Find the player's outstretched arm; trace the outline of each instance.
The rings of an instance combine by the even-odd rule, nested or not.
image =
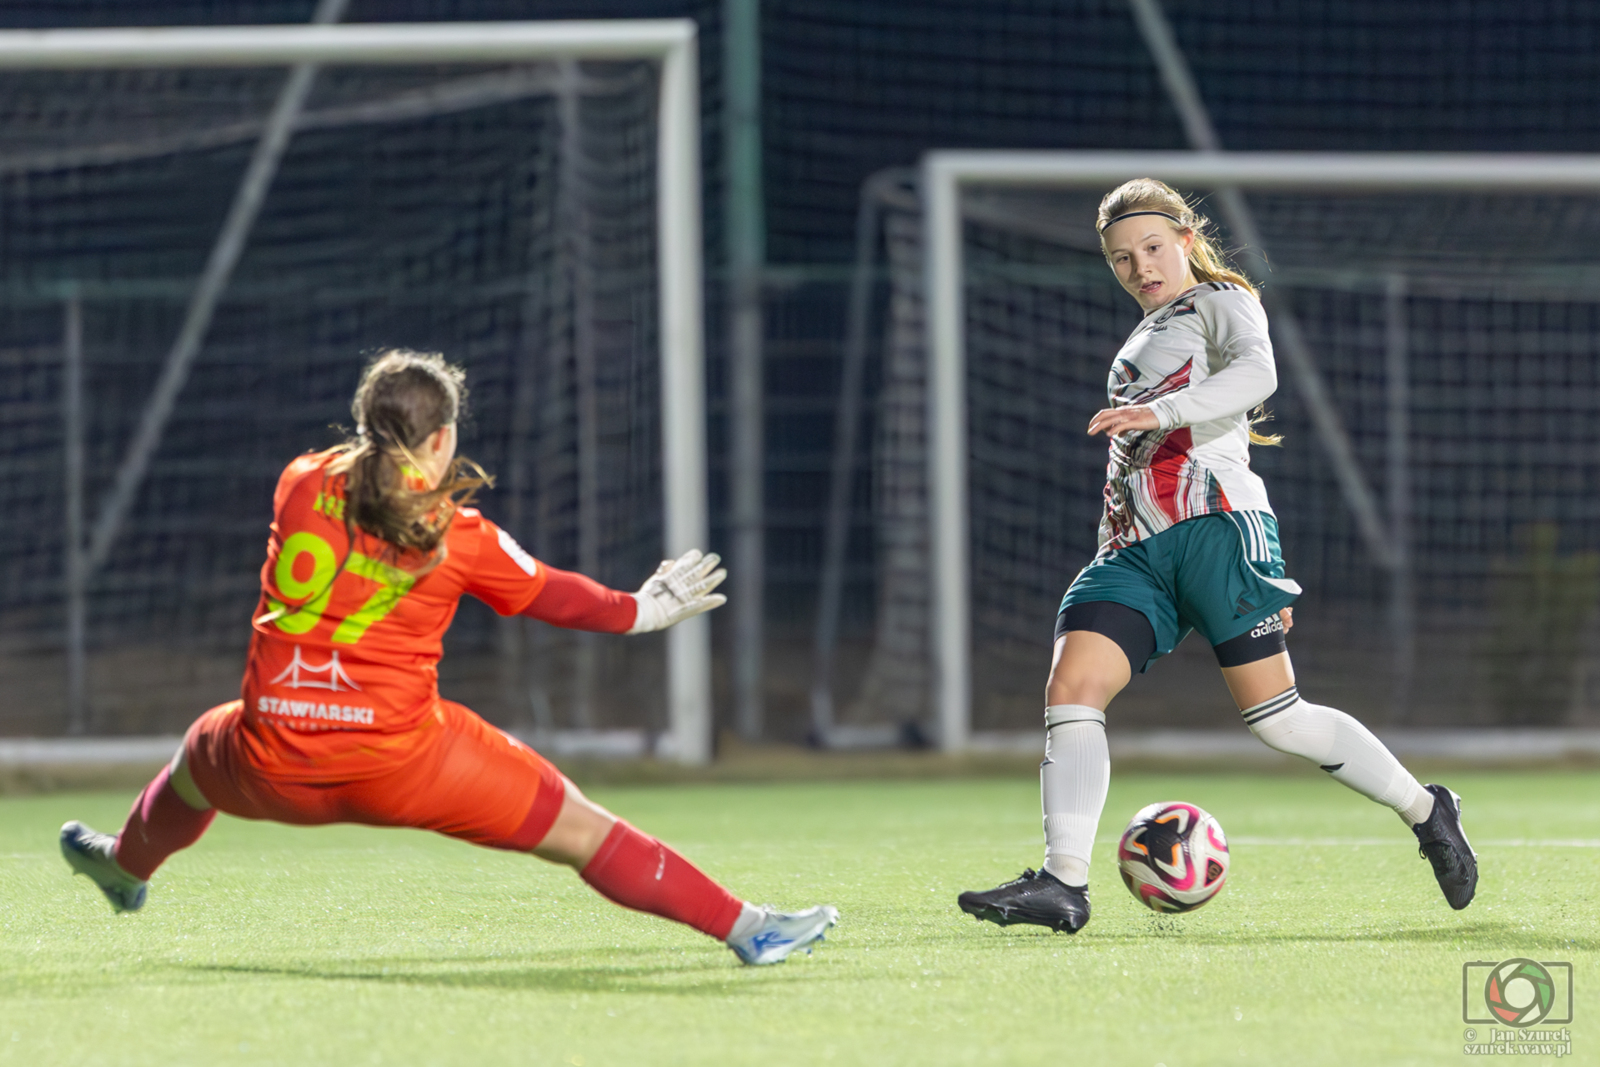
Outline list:
[[[539,564],[533,564],[542,569],[545,580],[537,596],[521,613],[561,628],[600,633],[620,634],[628,632],[638,614],[632,594],[610,588],[584,575]]]
[[[664,560],[656,571],[633,596],[638,606],[635,621],[627,633],[634,634],[658,631],[727,603],[726,596],[713,591],[727,578],[727,570],[719,568],[720,556],[715,553],[703,554],[697,549],[691,549],[675,560]]]

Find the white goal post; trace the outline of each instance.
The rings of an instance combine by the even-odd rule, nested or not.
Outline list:
[[[0,31],[0,70],[38,70],[382,64],[525,61],[567,59],[651,59],[661,63],[656,167],[657,251],[659,282],[664,551],[673,557],[692,547],[708,548],[704,390],[700,144],[696,28],[692,19],[353,25],[282,25],[200,28]],[[706,763],[711,757],[710,621],[702,616],[675,626],[667,635],[671,754],[685,763]],[[136,459],[119,472],[118,486],[136,487],[144,472]],[[158,438],[165,415],[153,401],[152,434]]]
[[[935,711],[941,749],[958,752],[970,746],[972,699],[965,308],[961,197],[968,186],[1105,191],[1134,177],[1155,177],[1181,188],[1355,192],[1506,192],[1600,194],[1600,156],[1524,154],[1384,153],[1307,153],[939,150],[925,154],[921,166],[924,278],[928,338],[927,453],[932,594],[930,631]],[[1352,466],[1339,474],[1347,501],[1365,525],[1371,496]],[[1336,421],[1316,427],[1337,468],[1342,430]],[[1303,393],[1320,387],[1315,368],[1307,359],[1295,381]],[[1327,400],[1307,397],[1315,421],[1317,404]],[[1299,358],[1283,350],[1286,363]]]

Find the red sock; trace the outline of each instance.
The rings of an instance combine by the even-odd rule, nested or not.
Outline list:
[[[118,838],[113,854],[118,865],[129,874],[147,881],[159,866],[173,853],[191,845],[200,838],[216,816],[215,808],[198,811],[189,806],[171,786],[169,768],[163,768],[138,797]]]
[[[742,911],[743,903],[670,847],[619,819],[591,860],[581,871],[581,877],[602,895],[623,906],[678,921],[719,940],[725,940]]]

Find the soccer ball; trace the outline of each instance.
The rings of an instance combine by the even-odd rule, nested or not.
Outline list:
[[[1229,851],[1224,832],[1215,818],[1198,806],[1182,802],[1164,802],[1148,805],[1135,815],[1124,832],[1118,845],[1118,863],[1124,883],[1139,902],[1160,913],[1175,913],[1195,910],[1217,895],[1225,883],[1229,865]]]

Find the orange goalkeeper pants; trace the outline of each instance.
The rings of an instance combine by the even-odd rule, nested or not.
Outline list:
[[[239,817],[302,825],[345,823],[427,829],[492,848],[529,852],[544,838],[560,811],[565,793],[564,779],[557,769],[532,749],[498,730],[463,705],[441,700],[436,723],[389,771],[355,780],[311,780],[301,771],[293,780],[274,774],[263,754],[264,735],[245,724],[241,700],[213,707],[192,725],[185,739],[187,765],[199,790],[216,809]]]

